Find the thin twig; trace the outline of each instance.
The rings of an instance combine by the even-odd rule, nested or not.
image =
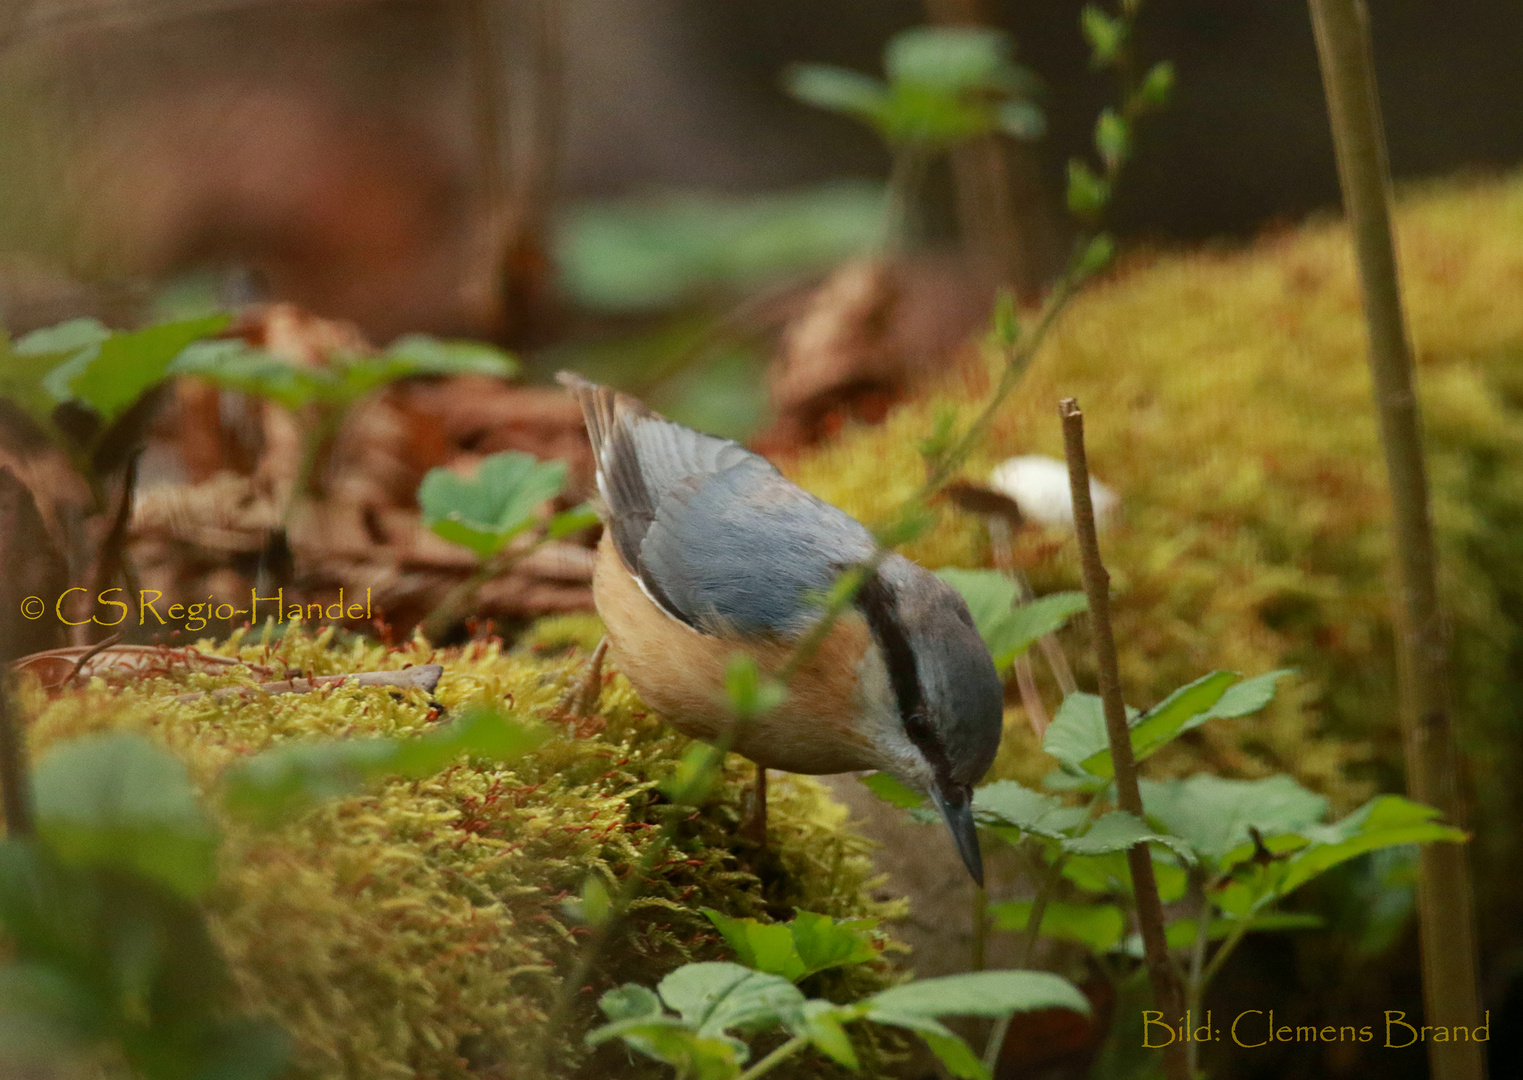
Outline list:
[[[129,598],[134,604],[142,592],[137,585],[136,575],[131,566],[126,552],[140,457],[141,452],[132,455],[127,464],[122,482],[122,491],[110,526],[101,544],[97,558],[94,594],[97,598],[110,589],[118,574],[122,574]]]
[[[1415,393],[1412,357],[1403,314],[1390,214],[1390,178],[1373,66],[1368,10],[1363,0],[1310,0],[1342,191],[1357,254],[1369,340],[1369,356],[1392,503],[1398,594],[1395,617],[1401,720],[1408,792],[1413,798],[1437,808],[1449,821],[1464,825],[1458,756],[1452,732],[1448,684],[1448,636],[1438,593],[1438,563],[1431,521],[1419,407]],[[1419,849],[1418,903],[1426,1019],[1441,1028],[1479,1026],[1473,898],[1465,844],[1426,844]],[[1470,1080],[1484,1075],[1483,1053],[1472,1041],[1427,1042],[1434,1080]]]
[[[1193,869],[1188,871],[1189,891],[1194,902],[1196,925],[1196,936],[1192,945],[1187,983],[1186,1010],[1187,1017],[1193,1014],[1198,1017],[1205,990],[1204,964],[1210,933],[1211,911],[1201,873]],[[1187,1061],[1190,1075],[1195,1076],[1198,1071],[1199,1043],[1192,1039],[1187,1045]]]
[[[1060,403],[1076,530],[1094,635],[1099,683],[1120,808],[1142,819],[1143,813],[1137,774],[1121,689],[1117,654],[1109,607],[1109,576],[1101,561],[1083,433],[1083,415],[1074,399],[1066,399]],[[1134,845],[1127,854],[1137,909],[1137,916],[1156,1006],[1165,1013],[1166,1022],[1177,1022],[1183,1013],[1182,989],[1168,951],[1163,914],[1150,854],[1145,842]],[[1163,1049],[1164,1069],[1170,1080],[1187,1080],[1190,1076],[1182,1044],[1176,1040]]]
[[[340,685],[373,687],[378,686],[420,690],[432,694],[443,672],[442,665],[428,664],[391,671],[368,672],[292,679],[266,683],[255,686],[227,687],[208,692],[200,691],[178,695],[174,700],[179,704],[192,703],[207,697],[217,700],[229,700],[263,693],[273,695],[311,692]]]
[[[11,694],[11,680],[8,674],[0,669],[0,793],[3,797],[3,808],[7,836],[14,838],[30,837],[34,831],[30,784],[24,734],[20,729]]]

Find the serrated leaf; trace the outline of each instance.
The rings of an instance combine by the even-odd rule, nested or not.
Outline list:
[[[1087,600],[1083,592],[1063,592],[1041,597],[1024,604],[1017,604],[1018,591],[1014,582],[997,571],[947,568],[936,572],[937,576],[957,590],[968,606],[976,627],[989,650],[997,671],[1002,672],[1043,635],[1057,632],[1074,614],[1087,608]]]
[[[867,999],[868,1017],[876,1019],[878,1012],[926,1017],[963,1016],[1001,1017],[1009,1013],[1049,1008],[1067,1008],[1087,1014],[1091,1011],[1087,999],[1068,981],[1052,973],[1033,971],[981,971],[919,980],[889,988]]]
[[[271,824],[325,799],[349,795],[375,779],[391,775],[415,779],[432,775],[464,755],[505,764],[533,750],[548,737],[547,729],[505,717],[492,709],[472,708],[459,719],[414,739],[371,738],[290,743],[270,749],[230,766],[223,774],[223,800],[231,813],[259,823]]]
[[[1073,770],[1082,771],[1082,763],[1109,747],[1102,699],[1097,695],[1079,692],[1066,696],[1043,738],[1043,750]],[[1127,706],[1128,720],[1136,719],[1138,711]]]
[[[561,461],[541,462],[531,454],[508,451],[483,459],[474,477],[467,480],[444,468],[431,469],[417,491],[424,523],[443,538],[470,548],[483,560],[493,557],[521,532],[535,524],[539,507],[562,492],[568,467]]]
[[[1249,827],[1257,828],[1265,839],[1299,831],[1320,822],[1328,809],[1327,799],[1300,786],[1291,776],[1282,775],[1256,780],[1223,779],[1209,774],[1198,774],[1187,779],[1163,782],[1142,779],[1139,784],[1145,812],[1172,833],[1186,840],[1201,857],[1220,861],[1239,848],[1242,858],[1252,854]]]
[[[117,733],[87,736],[59,744],[38,761],[33,777],[38,833],[66,865],[121,868],[157,882],[188,900],[201,896],[215,879],[219,833],[201,807],[183,762],[137,733]]]
[[[665,1004],[681,1016],[684,1023],[704,1037],[718,1038],[731,1029],[752,1032],[779,1026],[796,1024],[802,1017],[803,995],[791,982],[780,976],[752,970],[728,962],[701,962],[684,964],[661,980],[657,990]]]
[[[1095,855],[1124,851],[1142,842],[1164,845],[1186,861],[1192,863],[1196,861],[1195,854],[1188,844],[1178,837],[1150,829],[1143,821],[1126,811],[1117,810],[1101,815],[1083,835],[1063,839],[1062,846],[1065,851],[1078,855]]]
[[[795,983],[807,973],[806,966],[796,950],[792,933],[787,925],[761,922],[754,919],[729,917],[711,908],[702,908],[703,913],[719,931],[734,951],[740,963],[750,969],[782,977]]]
[[[804,967],[805,976],[833,968],[872,961],[879,956],[880,951],[872,932],[878,923],[876,919],[837,920],[825,915],[800,910],[786,925],[793,939],[794,948]]]
[[[1070,211],[1080,218],[1089,219],[1096,217],[1103,211],[1110,198],[1110,185],[1106,179],[1098,175],[1082,160],[1075,158],[1068,162],[1066,203]]]
[[[1031,790],[1015,781],[1001,780],[976,788],[974,792],[974,811],[981,824],[999,826],[1053,838],[1063,838],[1073,823],[1073,815],[1067,813],[1061,798]]]
[[[1332,867],[1366,852],[1399,845],[1438,842],[1466,843],[1467,835],[1460,829],[1438,822],[1439,810],[1396,795],[1382,795],[1375,798],[1339,821],[1325,826],[1310,826],[1300,833],[1310,843],[1289,858],[1287,873],[1276,890],[1282,897]]]
[[[1180,688],[1129,723],[1130,739],[1135,760],[1140,762],[1179,735],[1190,721],[1201,716],[1220,701],[1227,689],[1239,680],[1240,676],[1233,672],[1214,672]],[[1079,763],[1085,771],[1104,779],[1114,777],[1114,767],[1107,739],[1107,746]]]
[[[1096,953],[1105,953],[1121,942],[1125,934],[1126,917],[1118,906],[1110,904],[1077,904],[1050,900],[1045,908],[1038,933],[1042,936],[1076,943]],[[1031,900],[990,904],[989,912],[997,929],[1025,933],[1028,927],[1033,906]]]

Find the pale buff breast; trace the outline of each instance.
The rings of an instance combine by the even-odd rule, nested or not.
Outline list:
[[[732,718],[723,684],[726,665],[736,652],[750,652],[764,672],[776,673],[788,662],[791,646],[774,642],[727,642],[701,633],[663,612],[643,591],[623,565],[606,531],[598,549],[594,580],[594,601],[607,630],[610,656],[644,701],[677,729],[690,737],[713,742]],[[783,706],[748,721],[731,748],[765,767],[806,774],[823,774],[882,767],[881,755],[875,752],[861,717],[864,708],[857,675],[873,642],[865,621],[854,610],[840,619],[813,658],[795,675]]]

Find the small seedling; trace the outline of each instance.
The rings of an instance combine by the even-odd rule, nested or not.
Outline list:
[[[417,492],[423,523],[443,539],[469,548],[478,557],[478,570],[448,594],[419,626],[426,637],[437,639],[486,581],[503,573],[543,543],[561,539],[597,524],[596,514],[585,504],[555,514],[541,522],[540,509],[564,489],[567,469],[564,461],[543,462],[526,453],[504,452],[483,459],[474,478],[464,478],[445,468],[432,469],[424,478]],[[532,543],[509,550],[511,542],[535,527],[540,530]]]

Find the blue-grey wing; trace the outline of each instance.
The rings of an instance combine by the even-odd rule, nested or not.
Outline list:
[[[704,631],[791,637],[803,633],[819,614],[817,595],[830,588],[842,570],[872,555],[873,538],[860,523],[788,482],[767,461],[753,455],[748,460],[670,491],[658,502],[654,519],[640,545],[641,576],[651,594],[665,596],[673,614]]]
[[[808,594],[828,589],[841,569],[870,556],[874,541],[862,524],[788,482],[769,462],[732,441],[699,433],[651,412],[637,400],[566,373],[560,381],[576,395],[582,407],[597,466],[597,483],[606,506],[605,521],[624,566],[639,580],[646,593],[673,616],[701,630],[791,636],[802,631],[816,615]]]

